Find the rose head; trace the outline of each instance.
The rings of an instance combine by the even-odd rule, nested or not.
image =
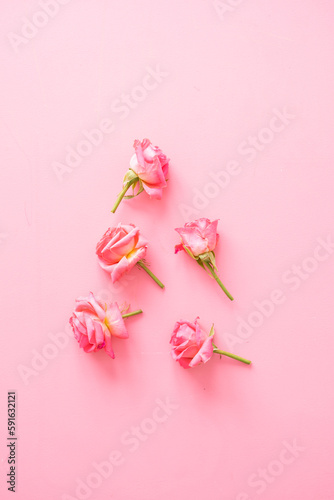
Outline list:
[[[115,227],[109,228],[98,243],[96,249],[96,253],[101,267],[110,274],[113,283],[117,281],[124,273],[132,269],[136,263],[145,257],[147,249],[147,242],[140,234],[139,229],[132,224],[124,225],[120,223]]]
[[[169,168],[169,160],[159,147],[153,146],[149,139],[144,139],[143,141],[135,140],[133,144],[135,151],[130,160],[130,167],[123,180],[123,189],[119,194],[113,207],[111,212],[115,213],[123,198],[132,198],[145,190],[150,197],[161,200],[162,196],[162,189],[168,186],[166,182]],[[131,194],[126,194],[131,187]]]
[[[191,222],[187,223],[181,228],[175,228],[181,239],[181,244],[175,246],[175,253],[177,253],[181,250],[183,250],[189,255],[204,269],[209,272],[229,298],[230,300],[234,300],[232,296],[225,287],[217,274],[218,270],[216,264],[215,255],[214,251],[219,237],[217,230],[218,220],[211,221],[206,218],[201,218]]]
[[[170,342],[172,346],[172,357],[184,368],[191,368],[201,363],[205,363],[213,356],[213,335],[206,334],[199,326],[196,317],[194,323],[183,321],[178,321],[175,325],[173,333]]]
[[[161,199],[162,195],[162,188],[167,187],[166,179],[168,174],[169,160],[160,148],[151,144],[150,140],[144,139],[143,141],[135,140],[134,145],[135,152],[130,161],[130,168],[137,176],[140,180],[143,188],[152,198]]]
[[[183,368],[191,368],[202,363],[209,361],[214,353],[218,354],[221,356],[226,356],[244,363],[250,365],[251,361],[234,354],[218,349],[216,345],[213,342],[215,330],[214,329],[214,325],[212,325],[209,335],[201,329],[197,322],[198,318],[196,318],[194,323],[183,321],[178,321],[175,325],[173,333],[170,342],[172,345],[172,349],[171,353],[173,358],[180,363]]]
[[[214,251],[218,238],[217,230],[218,220],[212,222],[206,218],[202,218],[185,224],[184,227],[175,229],[180,236],[182,244],[175,246],[175,254],[186,247],[194,257],[198,257],[199,255]]]
[[[91,291],[88,297],[81,297],[76,300],[76,307],[69,321],[72,327],[76,339],[85,352],[95,352],[100,349],[104,348],[106,352],[111,358],[115,357],[111,342],[111,336],[118,337],[124,339],[128,338],[128,334],[120,311],[116,302],[109,305],[96,298]]]

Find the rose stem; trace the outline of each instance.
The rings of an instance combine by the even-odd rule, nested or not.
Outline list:
[[[130,187],[131,187],[131,185],[138,181],[139,178],[137,176],[126,183],[121,192],[118,196],[114,206],[111,211],[113,213],[115,213],[121,201]]]
[[[242,362],[249,365],[250,363],[251,365],[251,361],[233,354],[217,349],[214,349],[213,352],[218,354],[227,356],[234,359]]]
[[[140,310],[138,310],[128,313],[122,315],[122,318],[126,318],[139,314],[141,314],[143,312],[140,308]]]
[[[162,288],[164,288],[164,284],[153,274],[150,270],[142,261],[138,261],[137,264],[139,266],[146,271],[153,280]]]
[[[218,276],[215,272],[213,268],[209,263],[205,262],[205,264],[209,270],[211,274],[216,281],[228,297],[232,302],[234,299],[233,297],[228,291]]]

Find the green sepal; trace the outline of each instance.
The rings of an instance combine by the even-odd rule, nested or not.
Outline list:
[[[209,251],[211,252],[206,252],[202,254],[201,253],[198,257],[202,262],[209,263],[211,264],[213,268],[217,270],[216,262],[215,259],[215,255],[213,251]]]
[[[124,198],[126,199],[130,199],[137,196],[142,192],[143,192],[144,188],[141,180],[140,179],[132,185],[132,187],[133,193],[135,188],[139,181],[139,189],[137,193],[132,195],[125,195]]]

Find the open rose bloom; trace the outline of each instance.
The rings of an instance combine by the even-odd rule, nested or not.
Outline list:
[[[135,140],[134,145],[135,152],[130,160],[130,168],[126,174],[123,181],[123,188],[117,199],[112,211],[115,212],[123,197],[130,198],[136,196],[145,190],[150,197],[161,200],[162,196],[162,189],[167,186],[167,180],[169,165],[169,160],[159,147],[152,145],[149,139],[144,139],[143,141]],[[131,194],[126,195],[127,191],[131,188]]]
[[[209,334],[202,330],[198,323],[198,319],[197,317],[193,323],[180,320],[175,325],[170,342],[172,346],[172,350],[171,353],[174,360],[178,361],[181,366],[186,369],[191,368],[209,361],[214,353],[227,356],[247,364],[251,364],[251,361],[248,360],[227,352],[219,350],[213,342],[214,336],[214,329],[213,325]]]
[[[175,324],[173,333],[170,342],[172,346],[172,355],[175,360],[178,361],[183,368],[191,368],[199,364],[208,362],[213,354],[213,337],[206,334],[199,326],[196,318],[193,323],[185,321],[179,321]]]
[[[109,305],[96,298],[91,291],[88,297],[81,297],[76,300],[76,307],[69,321],[72,327],[74,335],[79,344],[87,353],[94,352],[104,348],[106,352],[111,358],[115,358],[111,340],[112,336],[124,339],[128,339],[128,333],[121,312],[116,302]]]
[[[217,269],[214,250],[215,250],[219,237],[217,230],[218,220],[212,221],[206,218],[200,218],[200,219],[187,223],[183,227],[174,229],[178,232],[181,239],[181,244],[175,246],[175,254],[182,250],[183,250],[190,256],[217,281],[219,285],[230,299],[233,300],[233,298],[227,290],[216,273]]]
[[[147,241],[141,236],[139,228],[130,223],[126,225],[119,223],[116,227],[112,227],[107,230],[98,243],[96,248],[96,252],[100,266],[109,273],[113,284],[123,276],[123,274],[131,270],[136,264],[147,272],[154,281],[162,288],[164,287],[160,280],[150,271],[143,261],[147,251]]]
[[[131,224],[125,225],[120,223],[115,227],[109,228],[98,243],[96,249],[96,253],[101,267],[110,274],[113,284],[126,272],[130,271],[139,261],[145,257],[147,250],[147,241],[141,236],[138,228]]]

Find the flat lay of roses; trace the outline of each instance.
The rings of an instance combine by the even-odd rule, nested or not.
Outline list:
[[[122,310],[117,303],[107,303],[90,291],[87,296],[77,298],[73,313],[69,321],[78,344],[87,353],[96,352],[103,349],[110,358],[115,359],[116,339],[128,339],[131,331],[131,316],[143,314],[141,309],[130,311],[128,307]],[[136,266],[145,271],[158,287],[164,290],[164,285],[157,276],[158,270],[152,271],[146,259],[149,243],[138,227],[132,223],[120,223],[110,226],[101,237],[96,246],[96,256],[101,267],[109,276],[113,284],[119,280]],[[149,139],[134,140],[134,153],[129,162],[129,168],[125,174],[120,191],[111,210],[113,214],[118,210],[121,204],[145,191],[150,198],[160,200],[168,183],[169,159],[158,146],[153,146]],[[224,294],[221,299],[235,300],[222,280],[215,255],[215,248],[219,242],[218,219],[211,221],[206,218],[200,218],[175,229],[179,237],[179,243],[175,244],[175,254],[181,253],[190,258],[208,274],[208,286],[219,286]],[[172,358],[179,363],[181,367],[188,369],[208,362],[216,354],[229,357],[249,365],[251,361],[220,349],[214,343],[215,327],[204,328],[195,317],[194,321],[178,320],[171,331],[170,341]]]

